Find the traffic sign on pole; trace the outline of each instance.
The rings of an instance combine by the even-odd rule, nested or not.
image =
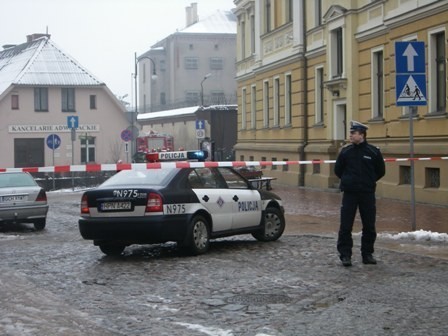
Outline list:
[[[75,129],[79,127],[79,117],[77,116],[67,116],[67,127],[71,129]]]
[[[418,41],[410,41],[406,42],[396,42],[395,45],[396,81],[396,106],[410,106],[427,105],[426,86],[425,59],[425,49],[424,42]]]
[[[61,144],[61,138],[56,134],[51,134],[47,137],[46,142],[46,143],[49,148],[54,150],[55,149],[59,148],[59,147]]]

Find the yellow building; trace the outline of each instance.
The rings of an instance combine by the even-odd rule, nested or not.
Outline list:
[[[238,116],[238,143],[235,148],[238,160],[255,161],[335,160],[341,146],[346,144],[350,119],[357,120],[369,126],[368,141],[380,147],[386,158],[433,157],[448,157],[447,78],[447,51],[448,1],[424,0],[343,1],[267,0],[234,0],[238,21],[237,46]],[[425,45],[426,71],[426,106],[412,107],[400,107],[396,105],[395,45],[396,41],[423,41]],[[415,192],[417,201],[438,204],[448,204],[448,160],[414,161]],[[265,174],[276,177],[280,183],[320,188],[336,188],[338,180],[334,174],[332,164],[323,163],[310,165],[273,166],[265,169]],[[411,161],[387,162],[387,173],[378,186],[378,196],[409,200],[411,185]]]

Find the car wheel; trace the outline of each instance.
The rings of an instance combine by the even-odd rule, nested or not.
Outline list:
[[[191,254],[196,255],[202,254],[206,252],[209,248],[210,242],[209,225],[207,221],[203,216],[197,215],[192,219],[185,246]]]
[[[121,255],[125,248],[125,246],[119,245],[99,245],[100,250],[105,254],[109,256],[117,256]]]
[[[34,223],[35,230],[40,231],[44,229],[46,225],[46,220],[44,217],[43,219],[39,219],[35,221],[34,221],[33,225]]]
[[[253,237],[260,241],[274,241],[280,238],[284,231],[285,227],[285,221],[284,217],[279,209],[272,207],[270,207],[265,210],[263,219],[262,228],[256,232],[252,233]]]

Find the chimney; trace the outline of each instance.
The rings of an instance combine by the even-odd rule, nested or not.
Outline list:
[[[37,39],[42,37],[46,37],[50,38],[52,36],[49,34],[38,33],[34,33],[30,35],[25,36],[27,37],[27,43],[31,42]]]
[[[197,3],[191,3],[191,5],[187,7],[186,8],[186,27],[187,27],[198,22],[197,5]]]

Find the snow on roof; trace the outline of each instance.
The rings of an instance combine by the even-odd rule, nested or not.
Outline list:
[[[138,114],[137,116],[137,120],[149,120],[151,119],[162,118],[180,116],[184,116],[189,114],[193,115],[196,111],[198,111],[200,107],[198,106],[194,106],[192,107],[188,107],[170,110],[156,112],[142,113]]]
[[[6,49],[0,52],[0,94],[4,92],[10,85],[43,85],[48,86],[57,85],[92,86],[103,85],[105,84],[97,79],[70,56],[64,52],[51,41],[49,37],[41,37],[41,38]]]
[[[203,33],[226,34],[237,34],[237,19],[234,13],[231,11],[218,10],[212,14],[204,19],[197,22],[189,26],[178,32],[179,33]]]

